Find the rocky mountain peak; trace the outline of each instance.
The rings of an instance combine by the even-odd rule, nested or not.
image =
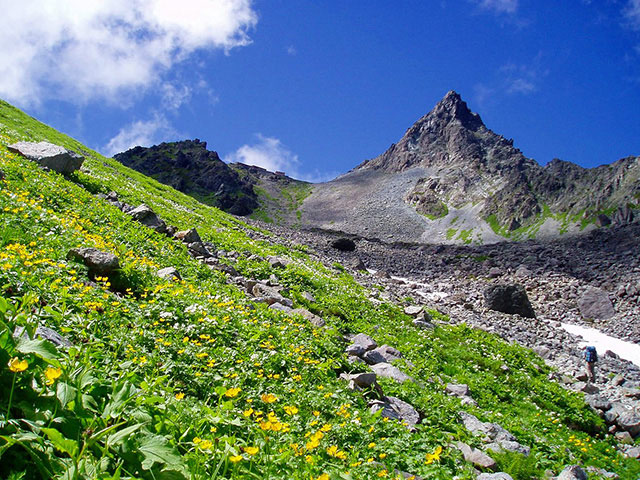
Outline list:
[[[418,122],[419,123],[425,120],[434,121],[445,124],[453,121],[457,121],[464,127],[471,130],[476,130],[484,125],[479,115],[471,111],[468,107],[466,103],[457,92],[450,90],[436,105],[433,109]]]

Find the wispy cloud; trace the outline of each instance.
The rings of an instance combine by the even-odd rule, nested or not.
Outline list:
[[[506,64],[499,68],[495,75],[494,79],[485,82],[477,83],[474,87],[474,93],[476,102],[480,105],[484,105],[501,95],[528,95],[537,92],[543,79],[549,74],[549,70],[543,65],[541,52],[530,62],[523,64],[510,63]]]
[[[481,9],[494,12],[500,14],[511,14],[516,13],[519,5],[519,0],[473,0]]]
[[[297,55],[297,50],[295,46],[291,45],[290,45],[286,47],[286,51],[288,55],[293,56]]]
[[[186,0],[179,2],[168,0],[122,0],[102,1],[68,0],[57,2],[42,0],[20,1],[0,0],[3,17],[3,27],[0,32],[0,96],[21,104],[33,104],[44,98],[57,98],[79,103],[97,99],[112,99],[115,103],[120,95],[136,93],[158,84],[172,66],[186,59],[199,49],[220,49],[225,51],[251,43],[247,32],[257,24],[257,16],[252,8],[251,0]]]
[[[623,14],[628,23],[630,27],[636,30],[640,30],[640,0],[630,0],[626,6],[623,11]]]
[[[133,122],[120,129],[120,131],[106,144],[102,150],[105,155],[111,156],[137,146],[149,146],[166,141],[179,136],[175,129],[172,127],[166,117],[160,114],[156,114],[152,119],[144,121],[141,120]]]

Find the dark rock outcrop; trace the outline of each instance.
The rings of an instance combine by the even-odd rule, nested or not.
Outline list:
[[[248,215],[258,206],[257,197],[251,184],[247,182],[235,171],[222,161],[216,152],[207,150],[207,143],[196,139],[177,142],[163,143],[147,148],[139,146],[113,156],[121,163],[206,203],[236,215]]]
[[[535,318],[535,313],[529,300],[525,289],[520,285],[512,284],[506,285],[496,285],[488,287],[484,292],[484,297],[487,308],[509,314],[518,314],[524,317]]]

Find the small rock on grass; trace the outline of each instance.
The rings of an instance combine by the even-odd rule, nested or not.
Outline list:
[[[566,466],[558,476],[556,480],[588,480],[587,474],[580,466],[576,465]]]
[[[83,262],[88,268],[91,275],[108,275],[114,272],[120,268],[118,257],[111,252],[105,251],[89,247],[91,248],[74,248],[70,250],[67,255],[67,259]]]
[[[157,276],[164,279],[170,279],[181,280],[181,276],[177,269],[173,267],[167,267],[157,271]]]

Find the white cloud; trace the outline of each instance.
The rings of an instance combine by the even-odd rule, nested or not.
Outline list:
[[[623,12],[625,17],[629,23],[632,28],[636,29],[640,29],[640,0],[629,0],[627,5]]]
[[[177,133],[171,126],[167,120],[163,115],[156,114],[153,119],[146,121],[136,121],[122,128],[105,146],[102,150],[104,154],[110,157],[116,154],[127,150],[135,146],[149,146],[160,143],[169,139],[169,137],[176,137]]]
[[[185,103],[189,101],[193,93],[192,88],[185,85],[177,85],[168,82],[161,85],[162,97],[162,103],[165,108],[171,110],[177,110]]]
[[[537,91],[541,80],[549,74],[548,70],[542,67],[542,55],[540,52],[529,64],[507,64],[500,68],[502,88],[509,94],[529,94]]]
[[[256,134],[258,142],[251,145],[245,144],[223,159],[227,162],[235,162],[262,167],[272,172],[279,171],[283,171],[291,176],[296,172],[299,164],[298,156],[293,153],[285,147],[279,139],[272,137],[266,137],[261,134]]]
[[[67,0],[60,2],[49,0],[32,0],[28,1],[0,0],[0,10],[3,14],[3,27],[0,31],[0,96],[12,101],[25,104],[34,103],[46,96],[81,102],[97,98],[117,100],[119,95],[134,93],[158,83],[166,71],[199,49],[221,49],[227,52],[233,48],[251,43],[247,33],[258,21],[250,0],[117,0],[103,1]]]
[[[504,13],[511,14],[515,13],[518,8],[518,0],[479,0],[477,2],[481,9],[490,10],[496,13]]]
[[[293,56],[297,55],[297,50],[295,46],[291,45],[290,45],[286,47],[286,51],[288,55]]]

